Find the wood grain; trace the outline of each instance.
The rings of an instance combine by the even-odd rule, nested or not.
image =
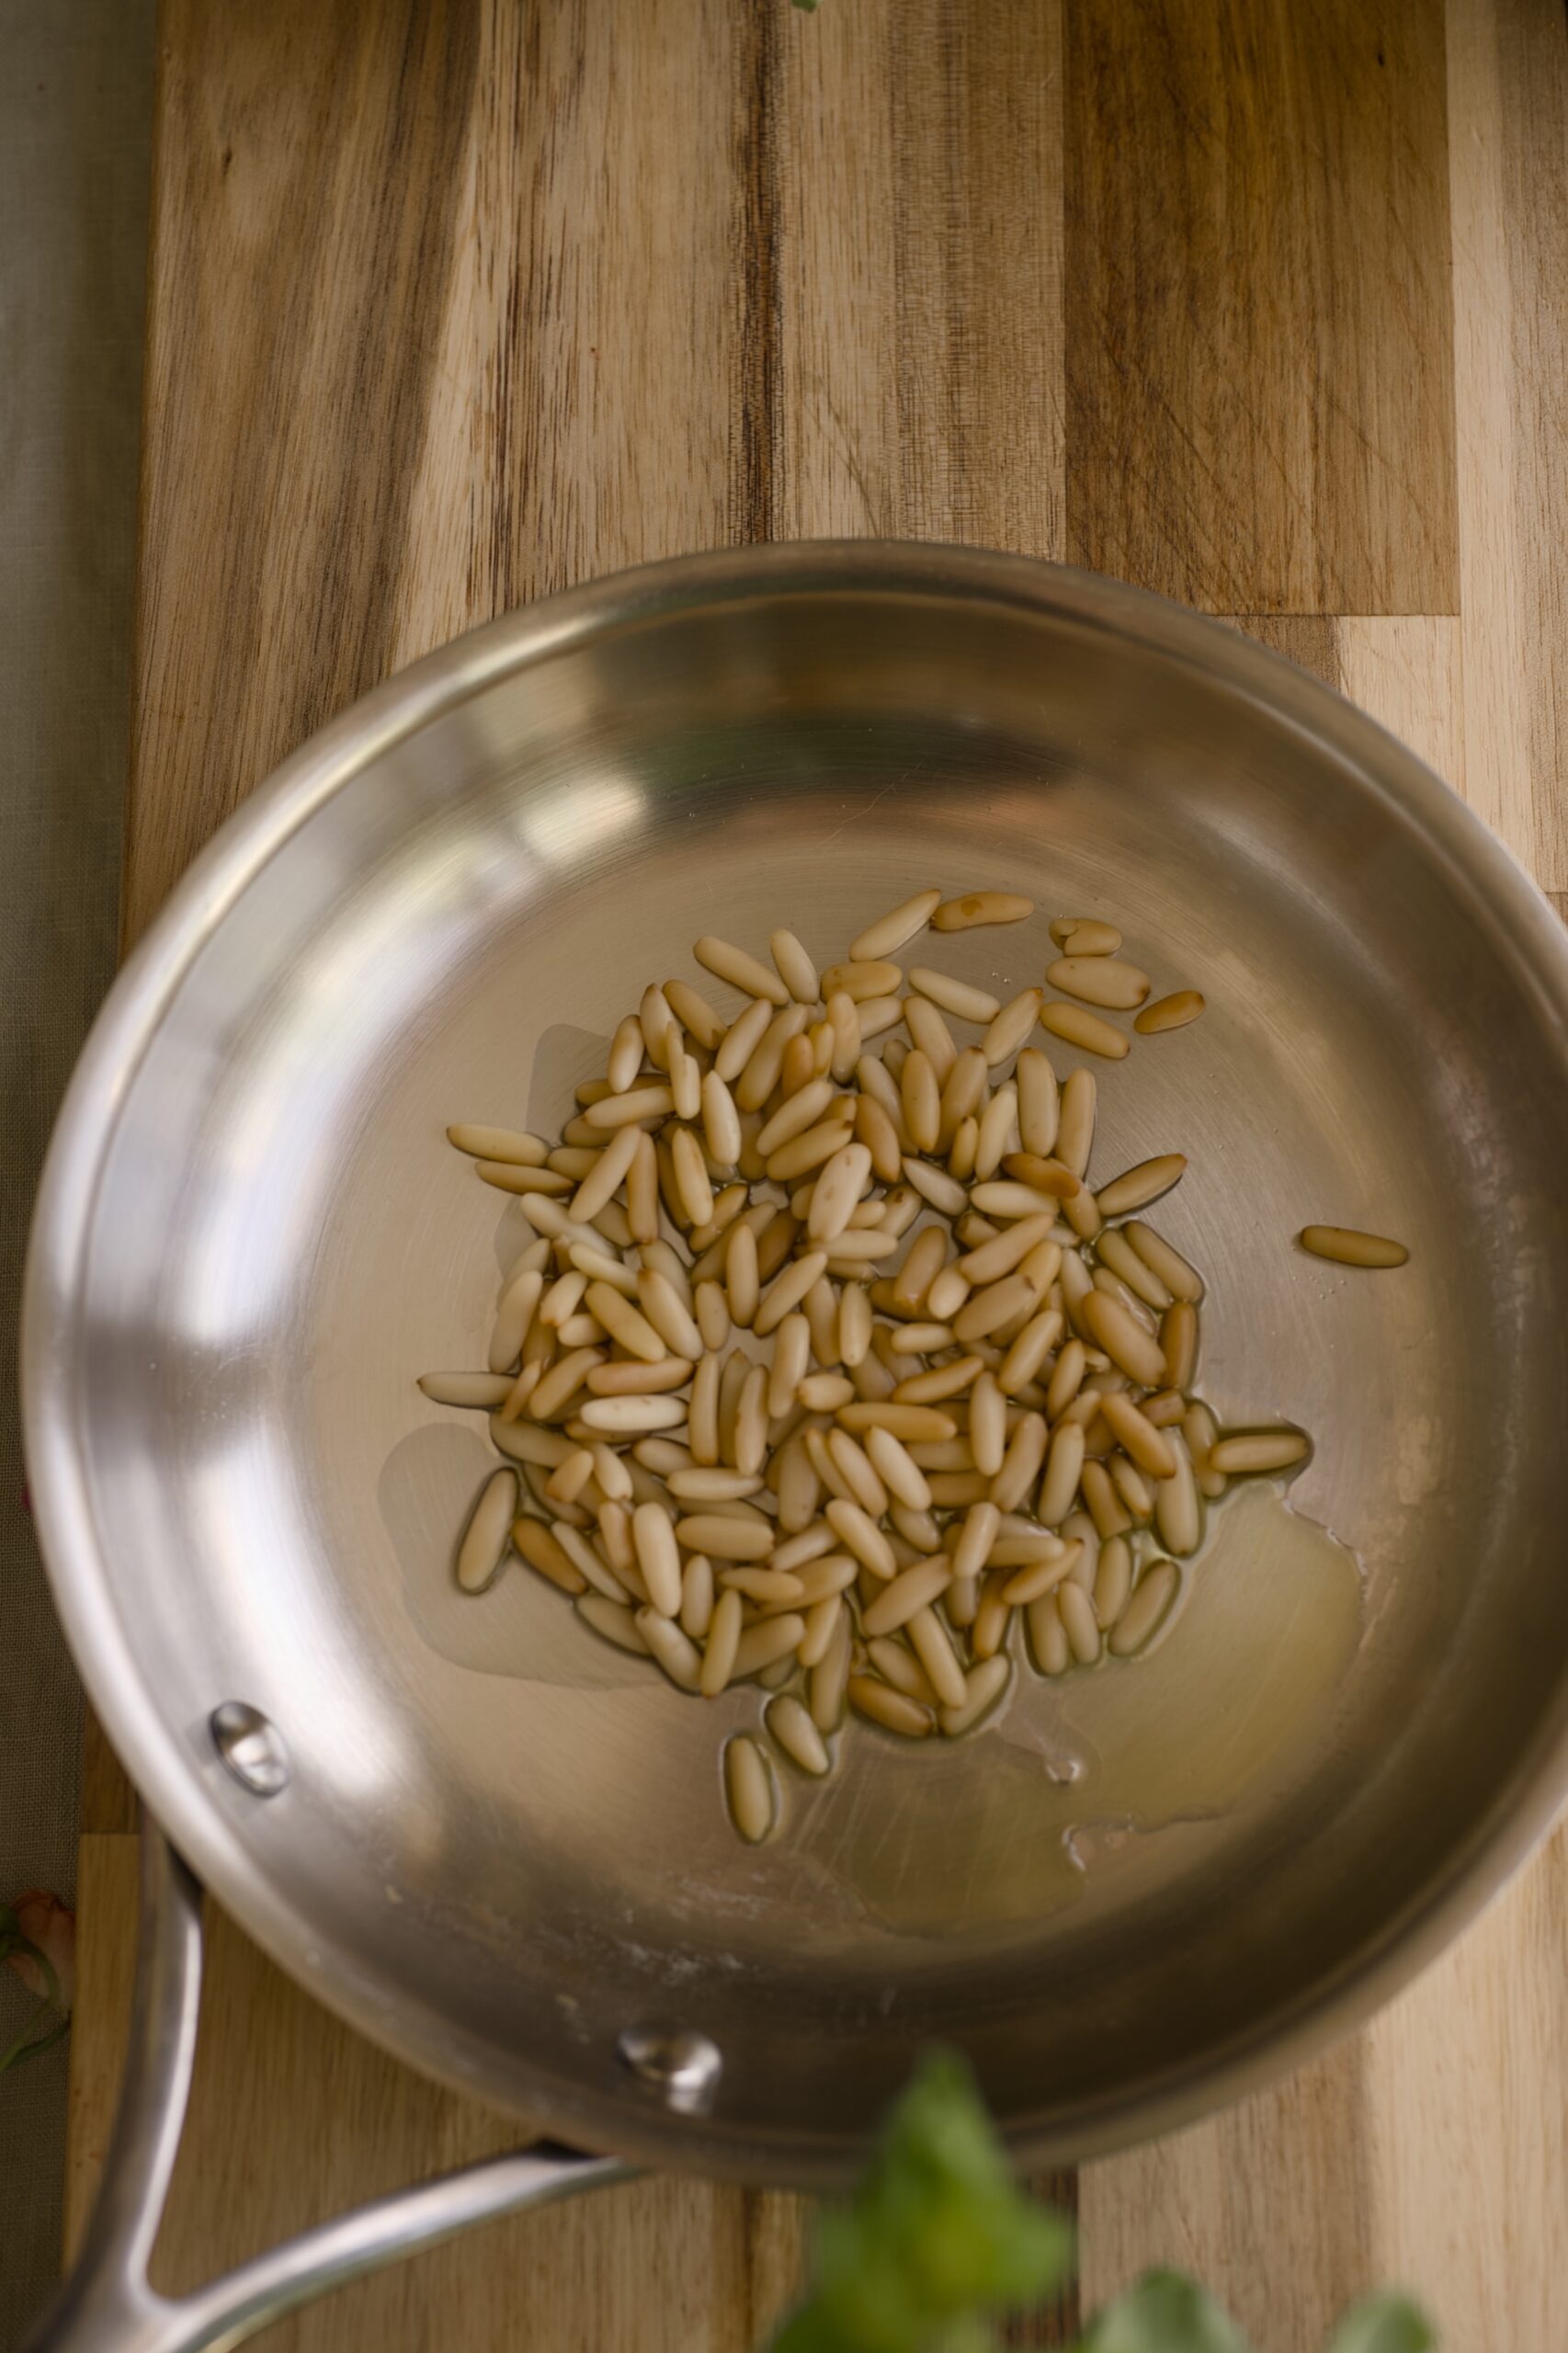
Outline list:
[[[1555,892],[1568,893],[1563,703],[1568,32],[1548,0],[1420,0],[1369,11],[1344,0],[829,0],[811,17],[777,0],[163,0],[126,926],[133,939],[199,846],[279,756],[362,688],[463,628],[551,587],[688,547],[838,531],[970,540],[1093,563],[1218,611],[1375,710],[1464,790]],[[1304,2353],[1337,2305],[1378,2276],[1411,2279],[1462,2346],[1538,2353],[1560,2336],[1552,2266],[1568,2173],[1561,2088],[1568,2063],[1568,1845],[1561,1836],[1478,1929],[1370,2030],[1231,2114],[1082,2177],[1085,2303],[1155,2259],[1203,2269],[1267,2353]],[[745,2353],[793,2290],[808,2217],[798,2200],[656,2181],[507,2225],[354,2289],[271,2335],[292,2353],[423,2345],[623,2353]],[[517,2127],[409,2076],[323,2014],[217,1918],[192,2118],[158,2262],[165,2284],[185,2284],[336,2205],[508,2143]],[[136,1861],[129,1792],[103,1750],[86,1779],[68,2226],[79,2233],[106,2141],[129,1993]],[[1017,2345],[1070,2342],[1073,2302],[1015,2325]]]
[[[436,356],[428,330],[454,232],[477,61],[472,10],[410,0],[366,10],[348,0],[293,0],[230,11],[170,0],[162,16],[144,417],[142,531],[125,893],[125,933],[133,939],[196,848],[280,755],[389,667],[395,592]]]
[[[1416,2279],[1452,2330],[1455,2302],[1443,2199],[1426,2222],[1419,2200],[1399,2202],[1399,2162],[1419,2106],[1424,2129],[1433,2120],[1411,2072],[1430,2069],[1447,2008],[1425,2017],[1420,1988],[1389,2014],[1391,2020],[1417,2020],[1415,2031],[1382,2044],[1382,2022],[1275,2086],[1197,2127],[1085,2170],[1081,2187],[1085,2307],[1091,2309],[1149,2267],[1169,2263],[1200,2274],[1264,2353],[1316,2353],[1337,2313],[1356,2296],[1390,2279]],[[1458,621],[1448,619],[1244,616],[1237,626],[1368,708],[1452,779],[1462,777]],[[1465,2176],[1483,2177],[1500,2153],[1493,2142],[1466,2154]],[[1487,2337],[1453,2330],[1453,2343],[1483,2345]],[[1467,2076],[1461,2098],[1471,2100],[1477,2087]]]
[[[870,0],[851,9],[824,9],[810,40],[784,42],[768,123],[777,285],[779,428],[773,537],[882,535],[960,540],[1053,556],[1062,552],[1064,436],[1062,313],[1061,21],[1055,4],[956,11],[940,0]]]
[[[814,28],[783,7],[742,14],[716,0],[620,7],[242,11],[236,23],[201,0],[166,0],[159,114],[141,598],[125,931],[133,938],[195,850],[263,772],[334,707],[459,630],[566,582],[685,548],[824,528],[819,454],[785,452],[786,392],[819,324],[812,174],[816,98],[833,79]],[[1060,147],[1054,16],[954,38],[938,58],[891,11],[877,70],[896,78],[909,113],[886,115],[881,158],[905,211],[895,266],[875,282],[891,339],[879,349],[892,506],[882,525],[1054,547],[1061,533]],[[511,2143],[517,2126],[417,2081],[326,2017],[214,1914],[201,2054],[157,2271],[176,2290],[355,2199]],[[797,2200],[665,2181],[488,2233],[483,2246],[441,2249],[278,2330],[290,2347],[426,2341],[459,2313],[473,2343],[746,2348],[798,2282],[805,2211]],[[129,1976],[132,1841],[97,1839],[82,1901],[97,1923],[78,2052],[73,2221],[78,2226],[106,2134]],[[995,267],[968,262],[960,210],[971,183],[1030,258],[1025,305]],[[1009,336],[1028,469],[1002,465],[994,361],[970,334],[969,301],[984,334]],[[129,1826],[123,1790],[95,1771],[93,1826]],[[923,362],[919,445],[897,404],[912,353]],[[853,235],[866,206],[851,188],[840,229]],[[1051,2343],[1070,2305],[1019,2341]],[[940,458],[942,497],[921,478]]]
[[[129,2033],[137,1913],[138,1840],[131,1835],[87,1830],[79,1840],[74,2001],[69,2056],[69,2126],[63,2209],[64,2254],[72,2260],[91,2212],[113,2122],[116,2095]]]
[[[1449,0],[1449,88],[1457,414],[1457,483],[1462,608],[1467,793],[1549,891],[1568,891],[1568,676],[1562,653],[1568,630],[1568,440],[1563,386],[1568,383],[1568,31],[1562,8],[1539,0]]]
[[[134,1833],[138,1824],[138,1802],[131,1783],[93,1710],[87,1705],[83,1716],[79,1811],[80,1827],[84,1833]]]
[[[1442,0],[1369,11],[1353,0],[1151,0],[1133,14],[1113,0],[1074,0],[1066,13],[1066,294],[1069,544],[1074,559],[1217,611],[1446,612],[1458,608]]]
[[[517,2143],[517,2126],[381,2060],[289,1984],[210,1904],[200,2044],[189,2118],[153,2273],[157,2287],[176,2294],[295,2230],[361,2199]],[[603,2346],[622,2353],[657,2343],[709,2353],[744,2353],[787,2304],[800,2276],[806,2208],[801,2200],[665,2179],[637,2183],[532,2217],[517,2218],[348,2290],[269,2333],[268,2345],[324,2353],[348,2344],[540,2348]],[[97,1834],[81,1841],[76,2025],[73,2036],[66,2253],[80,2242],[104,2157],[128,2027],[139,1870],[135,1838]]]

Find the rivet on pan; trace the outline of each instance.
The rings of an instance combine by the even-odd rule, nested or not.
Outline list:
[[[220,1757],[233,1777],[256,1796],[269,1797],[287,1788],[291,1773],[283,1737],[270,1719],[249,1703],[231,1699],[212,1710],[209,1725]]]
[[[618,2039],[615,2051],[622,2064],[660,2097],[666,2107],[682,2113],[702,2112],[711,2101],[722,2070],[722,2055],[710,2039],[692,2029],[634,2028],[624,2030]]]

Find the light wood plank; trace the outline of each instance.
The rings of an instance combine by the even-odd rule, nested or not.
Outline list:
[[[1373,13],[1349,0],[1155,0],[1131,10],[1112,0],[1068,0],[1066,14],[1068,535],[1074,559],[1216,611],[1450,611],[1457,608],[1442,0]]]
[[[1335,629],[1342,690],[1419,755],[1447,782],[1467,798],[1466,742],[1462,623],[1449,618],[1358,617],[1339,620]]]
[[[1444,2345],[1494,2353],[1538,2353],[1562,2341],[1562,2294],[1559,2263],[1564,2182],[1568,2182],[1568,1980],[1562,1963],[1568,1934],[1568,1833],[1561,1830],[1517,1883],[1449,1954],[1367,2033],[1367,2122],[1373,2154],[1370,2232],[1381,2275],[1415,2283],[1440,2326]]]
[[[894,217],[899,167],[888,75],[899,14],[898,0],[868,0],[852,10],[824,6],[812,20],[811,40],[789,40],[771,101],[777,123],[788,127],[774,147],[778,278],[777,535],[789,538],[897,536],[903,525],[897,361],[899,340]]]
[[[1173,2264],[1205,2279],[1264,2353],[1316,2353],[1334,2314],[1375,2275],[1368,2221],[1371,2157],[1368,2143],[1365,2053],[1354,2040],[1276,2086],[1182,2133],[1085,2167],[1081,2177],[1083,2302],[1090,2311],[1151,2266]],[[1235,625],[1335,688],[1345,688],[1342,648],[1335,623],[1324,616],[1242,616]]]
[[[1460,551],[1462,588],[1467,790],[1472,803],[1551,890],[1568,890],[1568,686],[1562,651],[1568,633],[1568,556],[1562,520],[1568,510],[1568,442],[1563,404],[1568,375],[1568,19],[1547,0],[1449,0],[1449,63]]]
[[[1372,2160],[1368,2137],[1364,2054],[1354,2041],[1258,2097],[1182,2133],[1082,2169],[1082,2300],[1090,2311],[1150,2267],[1175,2266],[1198,2275],[1225,2304],[1260,2353],[1318,2353],[1333,2316],[1378,2276],[1369,2212]]]
[[[1568,1981],[1562,1964],[1568,1922],[1568,1833],[1560,1832],[1486,1917],[1361,2037],[1367,2142],[1371,2153],[1369,2231],[1381,2276],[1415,2281],[1450,2345],[1532,2353],[1561,2335],[1561,2290],[1553,2261],[1568,2163]],[[1467,621],[1351,620],[1339,626],[1346,689],[1472,799],[1469,760],[1477,738],[1470,723],[1471,631]]]
[[[113,2122],[130,2024],[138,1902],[138,1838],[133,1835],[108,1831],[83,1836],[78,1849],[74,2002],[70,2046],[69,2122],[63,2217],[64,2253],[69,2262],[78,2246],[96,2197]]]
[[[1085,2302],[1090,2306],[1153,2262],[1181,2262],[1211,2281],[1264,2353],[1313,2353],[1333,2313],[1372,2284],[1401,2280],[1415,2290],[1441,2325],[1445,2343],[1498,2353],[1533,2353],[1556,2340],[1558,2211],[1568,2171],[1568,2127],[1561,2091],[1568,2066],[1568,1984],[1561,1962],[1568,1924],[1568,1833],[1560,1832],[1517,1883],[1451,1951],[1365,2030],[1284,2084],[1188,2131],[1084,2171]],[[1452,781],[1464,782],[1461,623],[1451,618],[1372,617],[1342,620],[1334,631],[1339,685]]]
[[[79,1817],[80,1828],[86,1833],[133,1832],[138,1823],[137,1797],[91,1706],[85,1707],[83,1717]]]

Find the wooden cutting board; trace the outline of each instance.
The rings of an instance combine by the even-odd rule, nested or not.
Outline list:
[[[126,927],[133,938],[198,847],[282,754],[362,689],[468,625],[562,585],[679,549],[835,532],[962,539],[1103,568],[1235,619],[1373,710],[1445,772],[1555,894],[1566,893],[1568,37],[1555,0],[833,0],[814,15],[753,0],[164,0],[158,102]],[[1539,2353],[1562,2338],[1557,2251],[1568,2200],[1568,1841],[1561,1835],[1481,1925],[1376,2025],[1277,2089],[1169,2143],[1085,2169],[1080,2183],[1085,2305],[1150,2262],[1175,2259],[1207,2275],[1267,2353],[1304,2353],[1345,2299],[1383,2277],[1415,2284],[1459,2347]],[[791,2199],[654,2180],[492,2230],[353,2290],[276,2333],[290,2348],[745,2353],[795,2279],[802,2211]],[[516,2127],[413,2078],[326,2018],[222,1921],[215,1924],[198,2088],[158,2268],[182,2285],[342,2203],[510,2142]],[[102,2157],[129,1990],[135,1844],[126,1787],[97,1743],[85,1779],[69,2208],[78,2234]],[[1022,2324],[1017,2342],[1063,2342],[1071,2312]]]

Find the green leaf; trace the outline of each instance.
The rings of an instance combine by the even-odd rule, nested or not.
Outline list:
[[[1175,2271],[1162,2270],[1147,2273],[1093,2318],[1082,2340],[1082,2353],[1249,2353],[1246,2340],[1221,2306],[1199,2283]]]
[[[8,2048],[0,2052],[0,2075],[40,2056],[56,2046],[70,2030],[70,2020],[62,2018],[35,2035],[32,2029],[46,2018],[51,2006],[45,2001],[35,2008],[22,2032]]]
[[[24,1934],[14,1907],[0,1903],[0,1963],[7,1963],[20,1957],[33,1963],[43,1990],[21,2030],[8,2046],[0,2050],[0,2075],[40,2056],[56,2045],[69,2030],[69,2020],[64,2018],[45,2025],[60,1999],[59,1977],[48,1955]]]
[[[964,2063],[951,2053],[935,2052],[926,2060],[891,2117],[880,2149],[850,2205],[825,2212],[817,2229],[813,2290],[777,2338],[773,2353],[984,2353],[991,2341],[982,2316],[1028,2304],[1051,2294],[1072,2269],[1072,2226],[1020,2191]]]
[[[1358,2302],[1343,2317],[1325,2348],[1325,2353],[1427,2353],[1437,2342],[1434,2332],[1418,2307],[1403,2295],[1388,2292],[1372,2295]]]

